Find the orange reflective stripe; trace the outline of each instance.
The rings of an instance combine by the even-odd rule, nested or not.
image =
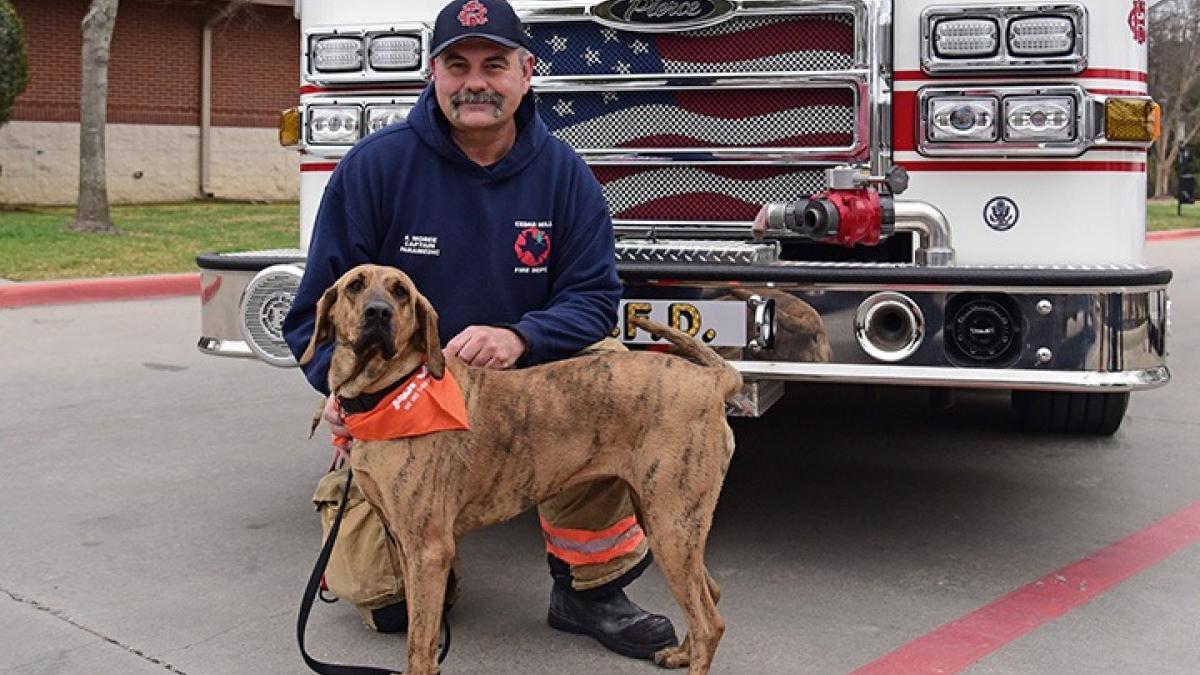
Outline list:
[[[623,555],[633,552],[645,538],[639,527],[638,536],[627,539],[617,546],[598,553],[581,553],[556,547],[547,541],[547,551],[564,562],[572,565],[601,564],[609,562]]]
[[[586,543],[615,536],[638,526],[635,515],[621,520],[604,530],[597,531],[578,529],[558,528],[551,525],[545,518],[541,518],[541,527],[546,534],[557,539],[564,539],[581,543]]]
[[[547,551],[551,554],[569,564],[576,565],[605,563],[632,552],[645,540],[644,531],[637,523],[635,518],[631,516],[602,531],[555,528],[542,519],[542,523]]]

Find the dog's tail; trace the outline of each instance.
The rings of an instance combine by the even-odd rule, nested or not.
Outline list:
[[[648,332],[656,338],[668,340],[674,348],[675,353],[702,366],[719,372],[721,386],[727,400],[742,388],[743,379],[740,373],[723,358],[710,348],[692,336],[678,329],[660,324],[640,316],[632,316],[629,322]]]

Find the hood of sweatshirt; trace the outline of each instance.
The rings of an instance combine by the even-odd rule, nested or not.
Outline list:
[[[438,105],[432,81],[421,94],[407,121],[420,140],[436,153],[455,163],[462,165],[464,169],[495,180],[500,180],[519,171],[533,161],[550,137],[545,124],[535,112],[535,105],[532,91],[523,96],[514,117],[517,127],[517,135],[513,146],[501,161],[489,167],[480,166],[466,156],[450,137],[450,124]]]

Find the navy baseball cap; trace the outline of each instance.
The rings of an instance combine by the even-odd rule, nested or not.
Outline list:
[[[486,39],[512,49],[523,47],[529,48],[521,22],[512,8],[505,0],[454,0],[441,10],[436,21],[432,41],[433,46],[431,56],[436,57],[448,46],[461,40],[474,37]]]

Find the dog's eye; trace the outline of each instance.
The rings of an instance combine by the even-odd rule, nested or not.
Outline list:
[[[394,297],[400,300],[405,300],[408,296],[408,292],[406,288],[401,284],[397,284],[393,287],[392,292]]]
[[[347,291],[354,293],[358,292],[362,290],[364,286],[364,281],[360,278],[355,278],[348,283],[346,287]]]

